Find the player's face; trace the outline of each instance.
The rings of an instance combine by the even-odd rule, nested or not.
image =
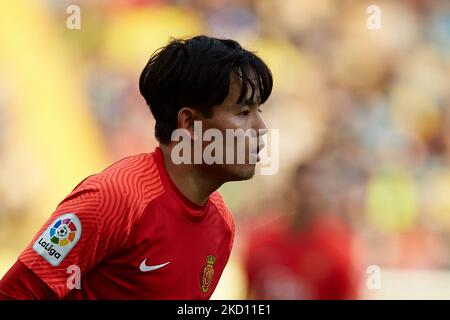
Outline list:
[[[207,166],[206,170],[226,181],[230,181],[250,179],[254,175],[256,163],[260,159],[257,155],[263,147],[262,142],[259,138],[267,132],[267,128],[261,116],[259,93],[255,92],[254,102],[247,104],[238,104],[237,101],[241,93],[241,80],[233,74],[230,78],[230,90],[228,95],[222,104],[213,108],[213,116],[202,120],[203,131],[210,128],[215,128],[219,130],[224,138],[223,154],[224,164],[215,164]],[[238,138],[234,138],[234,143],[227,142],[226,133],[227,129],[241,129],[245,132],[252,132],[256,134],[251,138],[246,135],[244,139],[241,138],[242,145],[237,144]],[[234,156],[234,160],[232,164],[226,163],[227,154],[231,156],[231,151]],[[239,152],[245,161],[239,161]],[[203,142],[203,147],[209,144],[209,142]],[[250,144],[250,139],[254,142]],[[245,151],[242,146],[245,146]],[[251,92],[247,94],[250,96]]]

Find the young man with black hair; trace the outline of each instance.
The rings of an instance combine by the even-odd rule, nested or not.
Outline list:
[[[187,40],[173,40],[150,58],[140,77],[139,88],[156,121],[155,134],[160,144],[154,152],[131,156],[117,162],[99,173],[87,177],[57,206],[56,210],[0,282],[0,297],[4,299],[209,299],[217,284],[231,252],[234,236],[234,223],[230,212],[217,190],[224,182],[250,179],[254,174],[257,155],[261,148],[260,139],[267,131],[260,114],[260,107],[268,98],[272,89],[272,75],[265,63],[254,54],[242,48],[236,41],[198,36]],[[195,131],[195,123],[201,123],[203,130],[211,129],[224,135],[227,130],[252,131],[258,143],[253,148],[248,136],[244,137],[245,161],[190,162],[178,164],[173,161],[173,152],[177,142],[172,139],[177,130],[188,134],[192,146],[201,138]],[[239,153],[234,144],[224,143],[222,150],[215,150],[215,157],[237,160]],[[195,159],[195,154],[183,154],[189,159]],[[202,150],[209,144],[201,141]]]

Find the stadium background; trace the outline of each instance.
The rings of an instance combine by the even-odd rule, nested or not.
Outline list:
[[[156,144],[153,134],[154,121],[139,94],[137,84],[139,74],[151,53],[172,38],[201,34],[234,38],[266,60],[274,72],[274,93],[262,110],[269,127],[280,129],[280,171],[274,176],[258,176],[249,182],[227,184],[221,190],[236,219],[237,233],[233,254],[213,298],[246,299],[247,282],[243,254],[253,228],[268,226],[282,215],[289,215],[285,194],[298,199],[309,191],[293,187],[290,179],[299,164],[315,159],[327,168],[317,174],[315,187],[322,200],[335,209],[330,212],[350,230],[352,242],[348,249],[358,283],[358,298],[450,298],[450,3],[446,1],[413,0],[409,1],[268,0],[90,1],[38,0],[0,1],[0,277],[4,274],[57,204],[81,179],[128,155],[152,151]],[[75,3],[81,7],[81,30],[66,29],[67,7]],[[366,8],[373,3],[381,8],[381,30],[368,30]],[[382,287],[373,291],[367,287],[367,268],[371,265],[380,266]]]

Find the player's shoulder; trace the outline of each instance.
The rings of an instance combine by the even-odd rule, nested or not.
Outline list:
[[[227,205],[226,204],[223,198],[219,192],[215,190],[210,196],[210,200],[215,207],[216,207],[218,212],[223,218],[231,230],[234,232],[235,228],[233,217],[231,211]]]
[[[162,185],[162,184],[154,157],[154,153],[141,153],[141,154],[129,156],[118,161],[101,171],[93,177],[92,182],[97,183],[97,185],[104,185],[119,190],[129,196],[136,196],[146,192],[149,187],[151,189]]]
[[[103,178],[113,180],[121,180],[129,178],[132,179],[145,175],[154,180],[159,179],[157,172],[157,169],[154,157],[154,152],[150,153],[143,153],[129,156],[121,159],[115,162],[100,172],[95,175],[98,178]]]
[[[162,184],[154,158],[154,153],[142,153],[124,158],[114,163],[100,172],[89,176],[82,180],[64,200],[66,201],[76,197],[81,197],[86,194],[90,194],[96,197],[102,202],[110,202],[114,204],[114,207],[133,213],[140,213],[147,203],[164,193],[164,188]]]

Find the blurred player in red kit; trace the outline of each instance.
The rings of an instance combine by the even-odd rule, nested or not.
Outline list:
[[[260,227],[255,227],[255,221],[251,222],[251,230],[244,253],[245,270],[248,281],[248,297],[252,299],[348,299],[357,298],[359,279],[356,265],[352,255],[354,239],[338,214],[339,206],[339,184],[333,171],[311,161],[298,167],[294,175],[293,183],[289,185],[288,194],[283,200],[284,210],[292,212],[292,215],[279,215],[279,210],[270,211],[262,220]],[[346,193],[350,190],[340,190]]]
[[[190,145],[198,142],[194,129],[195,121],[200,121],[204,130],[211,129],[224,133],[229,129],[256,130],[258,143],[267,130],[260,114],[260,106],[269,98],[272,88],[272,75],[265,63],[254,54],[244,49],[236,41],[199,36],[186,40],[174,40],[153,54],[140,76],[139,88],[156,121],[155,132],[159,145],[154,152],[130,156],[119,161],[107,168],[82,180],[59,204],[51,216],[0,282],[0,297],[4,299],[209,299],[216,287],[231,252],[235,233],[233,218],[217,189],[225,182],[250,179],[254,175],[256,162],[249,161],[251,154],[255,159],[262,146],[258,144],[250,150],[251,144],[245,139],[246,155],[244,163],[215,162],[211,164],[191,162],[174,163],[172,151],[177,144],[172,138],[173,131],[181,129],[188,134]],[[222,152],[224,159],[230,150],[226,149]],[[209,144],[201,141],[202,150]],[[187,159],[193,159],[195,155],[189,153]]]

